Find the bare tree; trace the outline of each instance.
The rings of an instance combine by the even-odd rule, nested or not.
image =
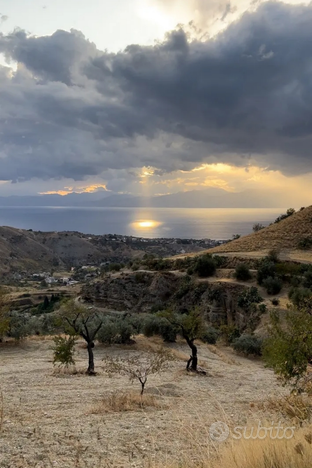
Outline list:
[[[163,348],[161,348],[155,352],[149,351],[143,358],[140,356],[134,356],[127,359],[118,358],[114,359],[108,358],[104,359],[104,370],[108,373],[116,373],[128,376],[131,382],[132,381],[138,380],[141,386],[141,390],[140,395],[143,396],[146,384],[149,376],[155,374],[159,374],[167,368],[169,361],[172,361],[174,358],[172,354]]]
[[[87,373],[90,375],[94,375],[94,358],[93,349],[95,345],[94,342],[99,331],[103,325],[103,321],[94,308],[86,307],[80,304],[77,304],[73,299],[63,304],[59,312],[58,316],[65,333],[72,335],[80,336],[87,342],[88,358],[88,366]]]

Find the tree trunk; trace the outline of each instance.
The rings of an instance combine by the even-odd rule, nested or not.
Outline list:
[[[89,342],[87,343],[87,347],[88,353],[89,363],[87,371],[88,374],[91,375],[95,374],[94,369],[94,356],[93,352],[94,344],[93,342]]]
[[[190,367],[192,371],[197,372],[198,359],[197,356],[197,348],[193,341],[194,340],[187,340],[187,342],[190,347],[192,351],[192,355],[191,355],[189,360],[188,360],[186,369],[189,370]]]

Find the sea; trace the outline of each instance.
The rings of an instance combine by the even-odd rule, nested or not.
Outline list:
[[[229,239],[234,235],[245,235],[252,232],[252,228],[255,223],[260,223],[266,226],[275,220],[281,214],[287,209],[276,208],[272,209],[219,208],[211,209],[141,208],[57,207],[48,207],[0,207],[0,225],[32,230],[37,231],[77,231],[82,233],[99,235],[108,234],[115,234],[148,238],[212,239],[217,240]]]

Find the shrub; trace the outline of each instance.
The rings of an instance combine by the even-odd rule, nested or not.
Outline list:
[[[307,237],[300,239],[297,246],[299,250],[308,250],[312,248],[312,238],[310,237]]]
[[[266,278],[275,276],[275,266],[274,262],[271,261],[266,258],[262,260],[258,269],[257,276],[257,281],[260,286],[263,282]]]
[[[279,299],[275,298],[274,297],[271,301],[272,305],[277,306],[278,306],[280,302]]]
[[[271,249],[268,253],[267,257],[266,257],[268,261],[275,263],[278,263],[279,261],[279,251],[275,249]]]
[[[160,321],[159,317],[155,316],[147,316],[144,321],[143,324],[142,329],[142,333],[147,337],[151,337],[155,335],[158,335],[160,330]]]
[[[116,338],[118,333],[117,327],[115,322],[111,321],[113,320],[106,319],[103,324],[97,335],[98,337],[99,342],[110,345],[116,342]]]
[[[236,267],[235,272],[235,277],[237,280],[246,281],[252,278],[248,267],[246,264],[240,264]]]
[[[215,255],[213,255],[213,259],[215,263],[217,268],[221,268],[226,264],[227,260],[227,258],[223,256]]]
[[[263,314],[265,314],[267,311],[267,306],[264,304],[260,304],[258,308],[260,313]]]
[[[258,232],[266,227],[260,223],[255,223],[253,226],[253,230],[254,232]]]
[[[298,287],[300,288],[291,288],[288,294],[288,296],[292,303],[297,307],[305,306],[304,305],[306,301],[306,300],[312,297],[312,292],[310,289],[302,287]]]
[[[245,291],[238,297],[238,301],[237,302],[238,306],[244,309],[248,309],[252,303],[253,304],[261,303],[263,300],[259,293],[258,288],[257,288],[253,286]]]
[[[213,327],[207,327],[204,331],[201,337],[202,341],[209,344],[216,344],[217,341],[221,334],[221,332]]]
[[[292,276],[290,277],[296,276],[301,274],[301,268],[300,264],[298,264],[290,262],[279,262],[275,264],[275,270],[276,274],[285,276],[287,275]]]
[[[273,295],[277,294],[281,291],[283,284],[281,280],[277,278],[268,277],[263,281],[263,285],[269,295]]]
[[[118,318],[110,319],[105,319],[105,320],[97,335],[100,342],[104,344],[128,344],[131,342],[131,338],[137,331],[132,317],[123,317],[122,319]]]
[[[74,365],[75,363],[73,356],[74,356],[74,349],[76,342],[76,337],[71,336],[67,337],[69,338],[65,337],[58,336],[53,339],[54,343],[54,347],[53,350],[54,352],[53,365],[56,365],[68,367],[70,365]]]
[[[216,270],[216,265],[214,261],[211,256],[206,255],[204,256],[198,257],[193,269],[194,273],[197,273],[199,277],[209,277],[214,275]]]
[[[303,278],[303,287],[308,288],[312,288],[312,270],[310,269],[309,269],[304,273]]]
[[[109,266],[109,271],[113,272],[117,272],[121,270],[122,266],[121,264],[117,263],[111,263]]]
[[[312,358],[312,316],[307,311],[311,309],[311,301],[305,307],[294,310],[289,310],[286,315],[285,319],[281,320],[280,315],[275,311],[271,313],[270,327],[268,328],[269,336],[265,341],[263,351],[264,357],[268,365],[287,382],[292,382],[298,386],[299,379],[306,374],[307,367]]]
[[[278,223],[283,220],[291,216],[295,213],[295,209],[291,208],[287,209],[287,210],[285,214],[281,214],[274,222],[274,223]]]
[[[12,311],[8,314],[9,320],[9,325],[6,334],[7,336],[16,340],[20,340],[27,337],[31,334],[29,323],[29,316],[16,311]]]
[[[243,334],[233,342],[233,346],[234,350],[245,355],[251,355],[260,356],[262,353],[262,340],[257,337],[253,335],[245,334]]]
[[[230,344],[241,335],[239,329],[232,325],[221,325],[220,328],[220,332],[221,336],[225,342],[226,344]]]
[[[176,341],[177,333],[177,328],[172,324],[167,321],[167,320],[164,319],[160,321],[159,330],[159,332],[165,343],[166,342],[174,342]]]

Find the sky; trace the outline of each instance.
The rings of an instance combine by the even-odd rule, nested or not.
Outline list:
[[[140,195],[157,195],[215,186],[234,193],[245,189],[284,190],[307,205],[312,194],[311,180],[312,168],[312,74],[310,46],[312,39],[312,5],[293,0],[286,3],[253,0],[63,0],[0,0],[0,196],[102,191]]]

